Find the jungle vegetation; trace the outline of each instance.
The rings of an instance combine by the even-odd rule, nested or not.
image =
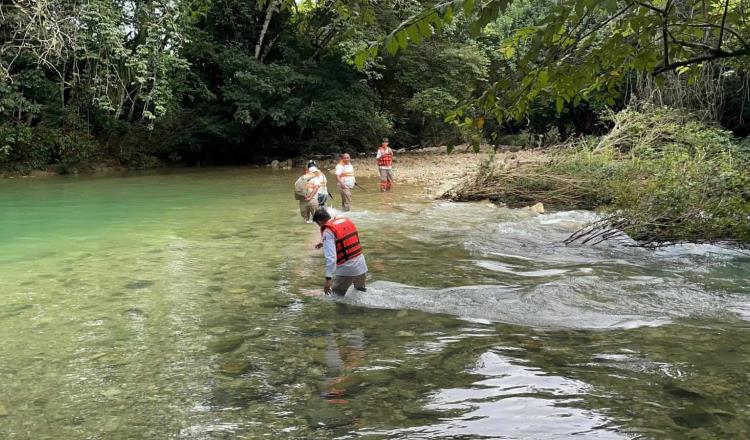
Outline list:
[[[266,163],[268,159],[373,149],[381,136],[389,136],[395,148],[461,144],[553,148],[550,162],[523,172],[488,166],[462,190],[465,198],[490,197],[509,204],[545,197],[553,205],[601,209],[608,214],[602,237],[623,229],[644,243],[708,240],[747,243],[749,207],[750,53],[749,0],[315,0],[0,0],[0,173],[22,173],[37,169],[76,172],[101,164],[138,168],[177,164],[200,165]]]

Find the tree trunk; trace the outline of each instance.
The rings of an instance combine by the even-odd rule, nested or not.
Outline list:
[[[254,58],[260,62],[260,58],[263,41],[267,32],[270,22],[277,6],[279,0],[271,0],[266,11],[266,15],[257,44],[256,43]]]

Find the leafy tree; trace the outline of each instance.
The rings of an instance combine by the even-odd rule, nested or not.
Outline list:
[[[626,0],[565,0],[550,8],[541,20],[534,25],[516,30],[499,48],[505,57],[515,68],[505,70],[504,74],[488,88],[478,102],[482,108],[500,119],[520,119],[527,115],[533,102],[540,98],[552,101],[558,113],[562,112],[566,104],[593,100],[613,105],[621,93],[622,80],[634,71],[658,75],[667,72],[690,74],[703,62],[727,59],[744,59],[750,54],[749,33],[745,17],[748,6],[745,0],[726,0],[718,2],[660,0],[655,2]],[[460,14],[469,22],[472,33],[477,34],[507,9],[510,0],[493,0],[477,3],[472,0],[450,0],[425,9],[405,21],[379,43],[359,53],[354,61],[361,67],[368,58],[376,56],[380,47],[393,54],[432,35]]]

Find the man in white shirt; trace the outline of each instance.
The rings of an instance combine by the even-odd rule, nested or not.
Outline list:
[[[340,157],[340,162],[336,165],[335,172],[337,182],[337,186],[341,195],[342,203],[342,211],[349,211],[351,208],[351,202],[352,190],[356,183],[354,175],[354,172],[349,153],[343,153]]]
[[[356,227],[352,221],[342,217],[332,218],[327,209],[321,208],[314,213],[313,221],[321,227],[322,242],[315,246],[323,249],[325,260],[325,277],[324,292],[328,294],[333,293],[341,296],[345,295],[349,287],[353,284],[358,291],[366,291],[366,275],[368,270]]]

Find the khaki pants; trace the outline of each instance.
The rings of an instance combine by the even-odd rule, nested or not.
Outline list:
[[[318,208],[318,202],[316,198],[309,200],[300,200],[299,204],[300,210],[301,215],[305,221],[312,220],[313,215]]]
[[[352,193],[351,189],[343,185],[338,184],[337,186],[339,190],[341,196],[342,202],[342,211],[350,211],[351,207]]]
[[[332,284],[332,291],[336,294],[341,296],[345,295],[349,287],[353,284],[356,289],[362,291],[366,291],[366,272],[362,274],[354,276],[343,276],[335,275]]]
[[[380,191],[388,191],[391,189],[392,183],[394,179],[394,174],[392,169],[385,169],[379,168],[380,180]]]

